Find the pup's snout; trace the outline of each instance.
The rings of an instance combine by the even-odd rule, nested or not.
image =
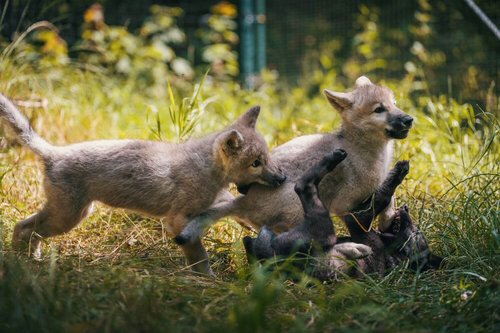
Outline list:
[[[401,118],[401,122],[405,128],[411,128],[413,122],[413,118],[411,116],[407,115],[406,115]]]
[[[279,185],[283,184],[286,180],[287,178],[283,171],[281,167],[278,167],[278,170],[279,174],[277,176],[277,181],[278,185]]]
[[[275,187],[279,186],[285,182],[287,178],[282,169],[278,166],[273,165],[269,169],[265,169],[262,175],[261,174],[261,179],[260,183],[273,187]]]

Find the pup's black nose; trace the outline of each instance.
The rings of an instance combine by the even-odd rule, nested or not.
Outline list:
[[[413,118],[411,116],[407,115],[403,117],[402,116],[401,122],[402,120],[403,125],[408,128],[412,126]]]

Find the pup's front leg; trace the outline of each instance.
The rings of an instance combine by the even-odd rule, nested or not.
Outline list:
[[[394,217],[396,212],[395,203],[395,199],[393,195],[389,204],[380,214],[379,217],[379,230],[383,232],[389,228]]]
[[[223,217],[230,215],[233,210],[236,206],[238,199],[233,196],[230,192],[224,189],[217,196],[213,203],[207,210],[187,222],[181,231],[175,235],[174,240],[178,245],[181,245],[195,242],[202,237],[206,229]]]
[[[215,277],[215,275],[211,269],[209,263],[208,255],[200,239],[180,246],[184,253],[186,257],[187,264],[193,271],[210,276]]]
[[[186,258],[186,264],[190,267],[192,271],[203,274],[211,276],[216,276],[211,269],[209,263],[208,255],[206,251],[201,242],[201,238],[197,237],[192,239],[186,243],[179,243],[174,236],[174,241],[180,246]],[[183,215],[178,215],[171,219],[168,223],[169,231],[175,235],[178,234],[185,229],[187,224],[188,219]]]
[[[193,243],[202,237],[206,229],[223,217],[231,210],[234,204],[232,199],[232,201],[225,201],[210,207],[210,208],[205,211],[188,222],[186,224],[178,234],[174,236],[174,241],[179,245],[183,245]]]

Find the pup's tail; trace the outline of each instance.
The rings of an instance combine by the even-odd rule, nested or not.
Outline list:
[[[10,100],[0,93],[0,118],[4,119],[7,122],[17,135],[22,144],[24,144],[37,154],[43,157],[49,154],[54,148],[54,147],[38,135],[31,127],[27,119],[14,105]]]

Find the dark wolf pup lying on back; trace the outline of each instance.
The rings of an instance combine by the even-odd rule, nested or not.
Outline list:
[[[299,226],[277,236],[269,228],[263,227],[257,238],[245,237],[244,244],[249,258],[264,259],[276,256],[286,257],[299,254],[303,254],[302,266],[309,274],[321,280],[334,279],[340,273],[358,276],[359,271],[348,266],[346,260],[357,260],[359,270],[365,273],[377,272],[381,275],[404,260],[409,260],[410,267],[420,270],[439,267],[442,259],[430,253],[427,241],[423,235],[413,224],[406,205],[397,210],[388,230],[382,233],[370,229],[371,224],[378,214],[385,209],[390,202],[396,188],[402,181],[409,171],[409,161],[400,161],[389,173],[386,179],[371,198],[357,206],[352,212],[343,218],[352,236],[337,239],[329,212],[318,197],[318,185],[323,177],[334,169],[347,155],[344,150],[337,150],[332,154],[327,155],[319,163],[308,170],[295,185],[295,190],[304,208],[304,220]]]
[[[255,127],[260,108],[252,107],[235,122],[220,132],[178,144],[138,140],[113,140],[91,141],[64,146],[53,146],[35,133],[24,116],[7,98],[0,94],[0,115],[17,134],[21,142],[41,157],[45,170],[44,184],[46,199],[44,207],[36,214],[20,222],[15,226],[12,243],[15,248],[28,243],[35,255],[40,253],[41,239],[65,233],[69,231],[88,215],[93,201],[100,201],[110,206],[128,209],[163,218],[172,234],[177,235],[189,220],[208,209],[213,203],[224,199],[217,195],[232,182],[240,186],[256,183],[272,186],[279,186],[286,178],[270,160],[266,143]],[[188,262],[195,271],[211,274],[206,252],[199,237],[192,242],[182,246]]]

